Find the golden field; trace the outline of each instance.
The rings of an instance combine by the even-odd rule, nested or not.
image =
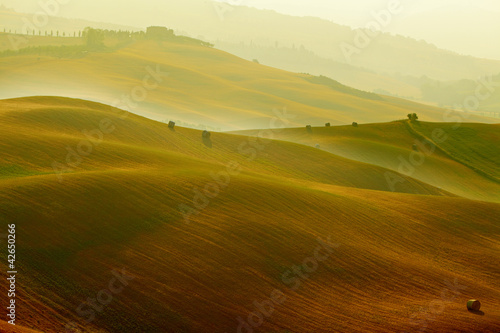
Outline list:
[[[452,187],[458,175],[494,188],[494,181],[470,168],[476,168],[493,177],[498,176],[496,147],[483,148],[481,139],[496,142],[496,127],[463,126],[479,130],[474,140],[458,140],[452,137],[428,161],[453,168],[438,183],[427,182],[417,173],[414,177],[398,174],[405,181],[392,192],[385,176],[392,168],[366,153],[370,148],[408,153],[414,138],[405,122],[358,126],[356,135],[349,126],[314,130],[310,141],[304,128],[260,132],[277,140],[225,133],[212,133],[210,140],[203,141],[201,131],[179,127],[172,131],[164,124],[105,105],[82,100],[56,97],[33,97],[0,101],[0,218],[16,224],[17,237],[20,303],[18,332],[60,332],[69,321],[85,332],[238,332],[239,318],[247,322],[249,314],[263,311],[261,323],[250,329],[256,332],[481,332],[499,332],[500,301],[498,259],[500,248],[500,203],[467,199]],[[112,277],[123,268],[130,279],[105,307],[79,315],[78,306],[109,288]],[[309,145],[338,146],[340,132],[346,139],[346,149],[366,158],[356,161]],[[465,305],[471,297],[481,300],[483,315],[468,312]],[[423,123],[413,129],[425,137],[435,124]],[[121,55],[138,59],[138,50],[130,49]],[[6,271],[4,255],[2,251],[1,269]],[[472,195],[487,196],[485,189]],[[379,130],[385,137],[375,139]],[[215,89],[211,100],[218,99]],[[7,293],[3,283],[1,293]]]

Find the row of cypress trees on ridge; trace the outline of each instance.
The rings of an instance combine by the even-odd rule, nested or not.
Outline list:
[[[130,31],[116,30],[96,29],[88,27],[78,33],[78,38],[76,32],[73,33],[75,37],[82,40],[82,44],[68,45],[45,45],[29,46],[16,50],[6,50],[0,53],[0,57],[34,54],[42,56],[50,56],[62,58],[72,58],[84,56],[86,52],[90,51],[95,52],[110,52],[120,48],[131,42],[139,40],[173,41],[179,43],[197,45],[208,47],[213,47],[213,44],[197,39],[185,36],[178,36],[174,34],[173,30],[162,27],[149,27],[147,31]],[[111,39],[118,42],[112,47],[105,45],[105,39]],[[47,36],[53,36],[53,30],[49,35],[46,31]],[[24,35],[15,35],[25,39]],[[55,33],[59,38],[59,30]],[[6,34],[7,29],[3,29]]]

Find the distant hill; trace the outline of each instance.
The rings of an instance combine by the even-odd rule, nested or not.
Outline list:
[[[136,8],[134,4],[121,3],[123,11],[134,11],[135,15],[131,16],[112,18],[126,25],[144,28],[151,25],[163,25],[187,33],[191,36],[212,42],[216,40],[265,46],[275,46],[276,42],[283,47],[304,47],[321,57],[369,69],[381,74],[400,74],[420,77],[425,75],[433,79],[444,80],[474,79],[481,75],[500,73],[500,60],[489,60],[460,55],[450,51],[440,49],[433,45],[424,41],[386,33],[381,34],[359,49],[359,54],[354,54],[348,62],[340,46],[346,43],[355,46],[355,38],[359,31],[322,19],[311,17],[297,17],[280,14],[274,11],[258,9],[205,0],[186,0],[181,2],[165,1],[160,4],[152,0],[145,0],[140,8]],[[71,15],[78,16],[77,5]],[[105,21],[105,13],[100,16]],[[94,4],[99,2],[89,1]]]
[[[12,33],[33,35],[33,30],[35,30],[35,35],[34,39],[39,35],[44,36],[46,32],[50,35],[52,32],[54,37],[59,31],[59,35],[73,36],[87,27],[92,27],[98,29],[120,30],[135,31],[140,29],[127,25],[122,25],[103,22],[97,22],[79,19],[72,19],[55,16],[47,16],[47,24],[40,28],[35,25],[33,20],[34,14],[24,13],[20,13],[6,7],[0,7],[0,33]],[[27,42],[19,43],[15,40],[14,46],[10,41],[1,40],[0,44],[0,51],[8,49],[25,47],[30,45],[32,38],[28,37]],[[65,43],[62,41],[58,40],[58,43]]]
[[[0,69],[2,76],[0,83],[0,96],[5,98],[32,95],[59,95],[93,100],[110,104],[117,103],[138,114],[158,120],[175,120],[229,130],[259,128],[268,128],[276,109],[286,108],[290,116],[290,126],[321,125],[328,121],[334,124],[349,124],[353,121],[364,122],[384,122],[403,118],[409,113],[418,113],[423,121],[445,121],[446,110],[362,91],[347,87],[331,79],[288,72],[245,60],[219,50],[202,45],[200,40],[197,44],[190,40],[181,38],[169,41],[130,41],[120,49],[100,52],[81,52],[66,58],[64,53],[67,49],[62,48],[59,57],[53,53],[45,54],[37,49],[18,55],[0,57]],[[120,102],[120,99],[131,99],[131,93],[145,91],[143,78],[153,78],[156,72],[157,84],[147,81],[155,87],[146,92],[147,96],[138,96],[141,102]],[[471,116],[470,121],[493,122],[495,119]]]
[[[481,112],[485,114],[494,113],[500,113],[500,74],[496,75],[492,75],[488,77],[474,80],[468,80],[466,79],[454,81],[445,81],[445,82],[427,79],[421,80],[423,97],[427,100],[432,101],[440,105],[452,106],[461,105],[471,96],[486,96],[478,100],[480,103],[470,102],[471,106],[476,107]]]
[[[418,99],[422,98],[419,83],[416,84],[408,80],[403,80],[395,75],[391,75],[386,73],[379,73],[371,69],[359,67],[326,57],[319,56],[310,50],[303,47],[292,46],[288,47],[280,45],[278,41],[275,45],[260,45],[253,43],[246,43],[226,42],[218,40],[214,40],[215,47],[248,60],[257,59],[260,63],[277,68],[295,72],[309,73],[317,76],[322,75],[330,77],[346,85],[367,91],[384,91],[388,94],[398,95],[403,98]],[[414,81],[420,81],[414,77]]]
[[[72,36],[87,26],[106,29],[137,31],[153,24],[167,26],[179,33],[212,42],[219,48],[249,60],[257,58],[264,64],[291,71],[329,76],[342,83],[362,90],[382,92],[395,96],[434,103],[438,103],[435,98],[429,99],[424,86],[427,79],[440,81],[475,80],[480,76],[500,74],[500,61],[476,58],[440,49],[424,41],[386,33],[372,39],[366,47],[356,47],[354,42],[360,31],[317,18],[288,16],[267,10],[260,10],[243,6],[232,6],[226,3],[200,0],[188,0],[181,2],[164,2],[160,5],[154,4],[157,11],[148,10],[152,4],[147,1],[134,17],[119,18],[125,25],[52,17],[41,33],[58,31]],[[0,31],[23,31],[23,19],[31,20],[33,15],[16,13],[5,9],[0,9]],[[394,23],[404,31],[410,31],[415,28],[414,17],[409,17],[407,21]],[[342,45],[354,46],[357,50],[348,60],[341,49]],[[12,47],[12,43],[0,40],[0,51]],[[458,20],[467,13],[452,11],[454,20]],[[487,20],[494,22],[495,13],[486,14]],[[22,46],[36,43],[34,38]],[[435,23],[438,17],[434,16],[428,19]],[[69,39],[60,43],[72,43]],[[123,3],[124,10],[130,5]],[[273,29],[278,25],[282,29]],[[79,16],[77,11],[72,16]]]
[[[435,98],[429,98],[426,89],[428,80],[440,81],[475,80],[480,76],[500,74],[500,61],[475,58],[440,49],[424,41],[385,33],[372,40],[348,61],[341,50],[340,45],[354,45],[355,38],[359,32],[332,22],[310,17],[293,17],[269,11],[202,0],[188,0],[181,2],[163,2],[156,12],[150,12],[147,0],[143,5],[144,15],[136,15],[123,20],[126,25],[113,24],[55,17],[51,17],[47,26],[35,32],[44,35],[45,31],[73,36],[88,26],[105,29],[136,31],[153,24],[168,26],[177,32],[212,42],[219,48],[249,60],[260,59],[263,64],[286,70],[328,76],[342,83],[359,89],[438,104],[443,104]],[[32,20],[32,14],[15,13],[4,8],[0,10],[0,33],[4,30],[18,33],[23,30],[23,19]],[[0,38],[0,51],[13,47],[12,42]],[[22,47],[50,41],[30,38]],[[398,21],[402,29],[411,29],[413,17],[404,24]],[[71,39],[56,41],[62,44],[74,44]],[[453,19],[457,19],[464,13],[452,12],[458,15]],[[490,21],[495,17],[487,14]],[[273,29],[277,24],[282,29]],[[492,111],[485,107],[481,111]],[[435,22],[436,16],[429,19]],[[139,17],[149,17],[145,20]]]
[[[433,10],[429,11],[419,11],[411,15],[406,15],[386,28],[392,31],[398,31],[402,34],[414,36],[418,39],[422,39],[430,42],[437,43],[444,49],[452,49],[463,54],[474,54],[478,57],[493,59],[500,59],[500,49],[493,43],[485,42],[489,40],[494,40],[496,32],[500,30],[500,11],[485,7],[483,2],[472,2],[475,6],[472,8],[458,1],[450,2],[434,3]],[[426,29],[422,29],[422,22],[426,23]],[[445,19],[447,24],[443,24]],[[460,36],[459,39],[453,37]],[[465,22],[469,24],[462,24]]]

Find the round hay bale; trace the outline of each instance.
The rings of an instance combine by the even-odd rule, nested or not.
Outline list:
[[[467,303],[467,309],[470,310],[475,311],[479,311],[481,306],[481,303],[477,300],[472,299],[474,300],[469,300]]]

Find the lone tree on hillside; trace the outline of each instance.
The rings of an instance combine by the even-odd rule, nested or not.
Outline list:
[[[415,113],[411,114],[408,114],[407,116],[409,120],[413,122],[418,120],[418,115]]]

